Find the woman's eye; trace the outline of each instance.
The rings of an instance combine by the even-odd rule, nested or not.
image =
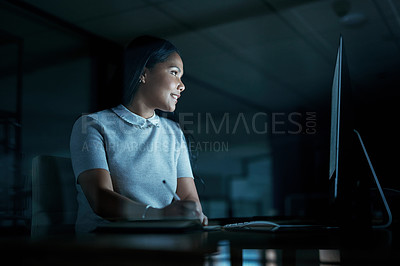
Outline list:
[[[171,71],[171,74],[175,76],[179,73],[176,71]]]

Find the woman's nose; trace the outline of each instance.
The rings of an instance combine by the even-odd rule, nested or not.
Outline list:
[[[185,86],[183,82],[181,80],[178,86],[178,90],[181,92],[185,90]]]

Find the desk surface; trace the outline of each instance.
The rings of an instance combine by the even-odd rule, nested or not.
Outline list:
[[[166,233],[104,234],[93,234],[82,236],[60,235],[32,239],[28,237],[14,237],[0,238],[0,248],[3,260],[12,259],[16,264],[53,265],[115,265],[135,264],[142,265],[241,265],[251,261],[255,265],[264,265],[271,262],[275,265],[319,265],[323,263],[333,263],[337,265],[390,265],[395,264],[400,265],[400,247],[398,238],[400,234],[395,230],[373,230],[366,232],[351,232],[342,233],[337,230],[302,230],[283,232],[231,232],[221,231],[180,233],[170,234]]]

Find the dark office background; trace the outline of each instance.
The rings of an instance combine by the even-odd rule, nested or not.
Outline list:
[[[79,115],[115,105],[121,93],[119,83],[111,80],[120,64],[123,47],[134,37],[144,34],[154,35],[168,39],[180,49],[184,61],[186,90],[178,103],[177,112],[196,141],[191,147],[197,159],[194,165],[198,188],[205,212],[210,218],[236,216],[275,215],[301,216],[319,214],[328,182],[328,161],[331,89],[339,36],[343,36],[353,88],[354,105],[357,112],[358,126],[382,185],[391,193],[400,187],[396,166],[398,162],[398,93],[400,78],[400,0],[232,0],[228,1],[146,0],[99,0],[77,1],[30,0],[26,1],[0,1],[0,226],[29,225],[32,158],[43,154],[69,157],[69,136],[73,123]]]

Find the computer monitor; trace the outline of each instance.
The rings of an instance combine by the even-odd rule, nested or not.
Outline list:
[[[349,102],[351,95],[351,86],[347,66],[346,58],[344,52],[343,38],[340,35],[339,45],[337,55],[332,86],[331,109],[331,119],[330,142],[329,178],[331,181],[333,186],[331,191],[333,200],[337,199],[338,193],[339,170],[343,170],[339,166],[339,159],[342,159],[339,152],[343,150],[339,146],[343,146],[345,139],[351,130],[353,123],[353,112]],[[341,135],[342,131],[344,135]],[[342,95],[342,93],[347,95]]]
[[[329,172],[330,195],[329,196],[333,217],[340,226],[354,228],[354,226],[361,228],[374,226],[377,227],[388,227],[392,221],[390,210],[367,152],[365,146],[359,133],[356,129],[356,122],[352,92],[352,87],[344,48],[343,37],[340,36],[332,87],[331,113],[330,149]],[[387,223],[382,225],[372,225],[371,200],[370,194],[373,179],[374,180],[387,213]]]

